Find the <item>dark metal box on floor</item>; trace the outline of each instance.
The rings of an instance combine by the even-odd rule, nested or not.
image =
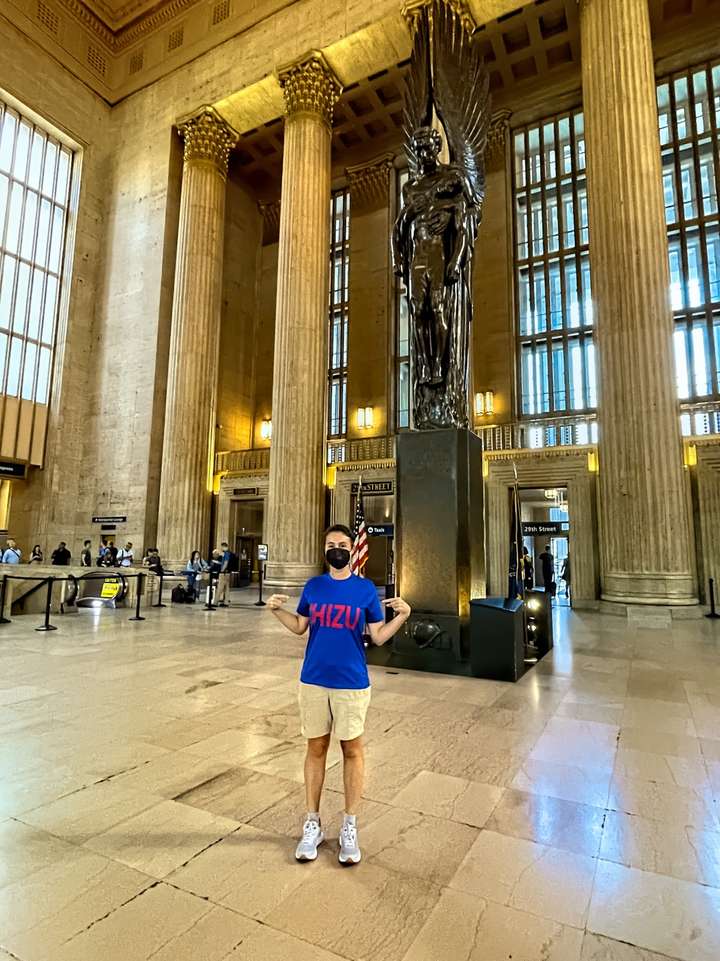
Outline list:
[[[493,680],[516,681],[525,673],[525,616],[523,600],[493,597],[471,600],[470,655],[472,675]]]

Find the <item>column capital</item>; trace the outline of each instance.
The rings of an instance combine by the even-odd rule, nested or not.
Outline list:
[[[510,127],[510,119],[512,112],[507,109],[501,109],[493,114],[488,132],[485,157],[487,168],[491,170],[500,168],[504,165],[508,135]]]
[[[386,153],[366,163],[351,166],[345,169],[352,202],[352,210],[368,210],[387,204],[394,159],[395,155],[391,153]]]
[[[279,69],[277,73],[277,78],[284,94],[287,116],[292,117],[305,112],[319,117],[329,126],[331,125],[334,106],[342,91],[342,85],[320,51],[313,51],[301,58]]]
[[[477,23],[467,0],[443,0],[460,19],[463,26],[469,35],[472,35],[477,28]],[[414,33],[415,25],[422,9],[427,7],[432,15],[433,0],[405,0],[402,6],[401,12],[411,32]]]
[[[237,143],[239,135],[212,106],[205,105],[196,113],[177,122],[178,130],[184,140],[184,163],[195,161],[212,163],[224,177],[227,173],[230,149]]]

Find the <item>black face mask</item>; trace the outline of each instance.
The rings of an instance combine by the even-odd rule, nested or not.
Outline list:
[[[325,557],[328,564],[336,570],[341,570],[348,566],[350,559],[350,551],[344,548],[331,548],[326,551]]]

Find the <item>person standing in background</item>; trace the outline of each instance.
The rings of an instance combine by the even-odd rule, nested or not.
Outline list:
[[[81,550],[80,563],[81,567],[91,568],[92,564],[91,540],[85,540],[82,551]]]
[[[33,548],[31,554],[29,558],[28,563],[43,563],[44,557],[40,544],[36,544]]]
[[[542,572],[543,582],[546,593],[553,595],[554,573],[554,558],[551,552],[551,545],[547,544],[543,553],[539,557],[542,567]]]
[[[66,566],[70,564],[71,558],[71,553],[67,548],[65,542],[60,542],[57,548],[53,552],[51,556],[51,564],[55,566]]]
[[[8,538],[6,547],[2,554],[1,562],[4,564],[19,564],[21,560],[22,552],[17,546],[16,541],[12,538]]]

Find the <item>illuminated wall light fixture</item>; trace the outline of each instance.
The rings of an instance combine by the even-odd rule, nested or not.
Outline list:
[[[475,415],[479,417],[486,416],[490,416],[494,414],[494,391],[489,390],[484,392],[479,392],[475,394]]]
[[[269,419],[263,419],[261,423],[261,429],[260,431],[262,439],[268,441],[272,438],[272,421]]]
[[[357,408],[357,425],[359,429],[368,429],[374,427],[374,408],[371,406]]]

